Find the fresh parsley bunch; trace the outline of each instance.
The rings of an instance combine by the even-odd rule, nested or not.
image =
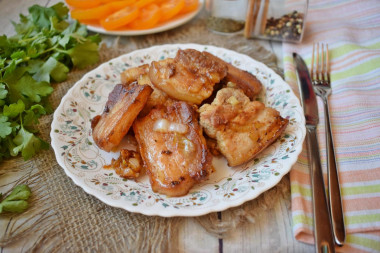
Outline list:
[[[5,35],[0,36],[0,161],[4,158],[21,154],[26,161],[41,149],[45,149],[49,147],[47,143],[35,135],[36,131],[35,125],[39,123],[39,119],[42,115],[53,112],[47,98],[53,92],[52,82],[61,82],[66,80],[69,70],[74,67],[82,68],[95,63],[99,60],[98,47],[100,40],[99,35],[88,36],[86,26],[82,25],[76,21],[68,22],[68,8],[61,2],[49,8],[36,5],[29,8],[29,15],[25,16],[20,14],[20,23],[12,22],[16,33],[12,38]]]

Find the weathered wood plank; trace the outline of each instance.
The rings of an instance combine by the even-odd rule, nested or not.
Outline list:
[[[179,235],[178,252],[186,252],[207,253],[211,253],[215,252],[215,253],[219,252],[219,239],[214,236],[210,234],[196,221],[192,218],[186,219],[184,224],[181,224],[179,231]]]
[[[295,240],[292,232],[291,220],[290,201],[282,198],[270,209],[266,210],[266,212],[262,212],[261,216],[256,218],[254,223],[245,223],[228,234],[224,240],[223,239],[224,252],[269,252],[267,253],[276,252],[314,252],[314,247],[297,241]],[[228,220],[229,216],[224,216],[222,220]],[[256,204],[251,208],[257,208]]]

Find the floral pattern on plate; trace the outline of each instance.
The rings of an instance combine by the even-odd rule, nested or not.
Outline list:
[[[51,134],[52,144],[58,162],[73,181],[87,192],[109,205],[148,215],[155,215],[168,217],[175,216],[198,216],[240,205],[245,202],[255,198],[260,194],[276,185],[284,175],[288,173],[302,149],[302,145],[305,135],[305,121],[300,103],[288,85],[276,74],[271,69],[247,56],[222,48],[193,44],[175,44],[158,46],[135,51],[111,60],[88,73],[69,90],[62,100],[54,115]],[[102,165],[109,164],[112,158],[118,157],[118,152],[106,152],[98,148],[93,141],[91,134],[90,119],[102,112],[109,94],[115,85],[120,82],[120,73],[129,67],[133,67],[174,56],[178,49],[192,48],[202,51],[208,51],[235,65],[253,74],[262,82],[264,89],[257,99],[278,110],[284,118],[288,118],[290,122],[283,135],[256,158],[240,166],[230,168],[223,157],[213,157],[213,165],[216,170],[209,179],[195,186],[186,196],[171,198],[152,192],[147,175],[142,176],[136,181],[123,179],[111,170],[104,169]],[[131,138],[125,138],[122,147],[136,148],[136,142]]]

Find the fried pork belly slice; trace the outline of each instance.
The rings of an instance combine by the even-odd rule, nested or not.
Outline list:
[[[92,134],[94,140],[98,147],[106,151],[110,151],[118,145],[127,133],[133,122],[139,113],[143,108],[148,98],[152,92],[152,88],[149,86],[143,86],[139,85],[135,82],[128,85],[122,84],[118,84],[109,95],[105,108],[102,114],[94,117],[91,122]]]
[[[139,77],[143,75],[148,73],[149,69],[149,65],[148,64],[144,64],[137,67],[130,68],[122,72],[120,76],[121,80],[121,83],[125,84],[129,84],[138,80]],[[141,84],[140,82],[139,84]],[[147,84],[146,82],[145,84]]]
[[[147,102],[142,110],[139,115],[139,117],[143,117],[147,115],[152,109],[158,106],[165,105],[168,103],[170,103],[173,101],[167,95],[167,94],[155,88],[154,88],[152,93],[149,97],[147,101]]]
[[[185,101],[190,103],[199,104],[205,99],[209,97],[212,93],[215,83],[219,83],[227,74],[227,66],[223,63],[216,62],[206,55],[196,50],[190,49],[179,50],[175,58],[174,59],[170,58],[159,61],[153,61],[150,66],[149,73],[150,80],[151,80],[155,87],[163,91],[171,97],[178,100]]]
[[[125,149],[121,149],[120,152],[120,156],[116,159],[112,158],[111,164],[102,166],[106,169],[112,169],[120,176],[124,178],[130,179],[134,179],[138,178],[142,169],[142,162],[141,157],[139,153],[132,150]]]
[[[244,163],[253,158],[278,138],[283,132],[288,124],[288,120],[281,117],[279,112],[272,108],[266,107],[263,103],[256,101],[250,101],[248,97],[244,94],[242,90],[233,88],[223,88],[218,92],[216,97],[212,104],[205,104],[199,109],[200,113],[200,123],[209,137],[216,139],[218,149],[227,159],[229,166],[236,166]]]
[[[148,73],[149,73],[149,64],[145,64],[140,66],[128,69],[121,73],[121,79],[122,83],[127,84],[137,81],[138,85],[149,85],[153,90],[152,94],[149,97],[146,104],[142,110],[139,116],[144,116],[148,114],[152,108],[158,105],[162,105],[166,103],[166,101],[170,99],[166,93],[154,87],[154,86],[150,80]]]
[[[194,108],[186,102],[177,101],[168,106],[153,109],[146,117],[137,119],[132,126],[138,143],[141,156],[146,170],[150,180],[153,191],[173,197],[186,195],[195,183],[207,179],[212,172],[212,157],[207,148],[205,139],[198,121],[196,112]]]
[[[147,115],[150,111],[152,109],[155,107],[162,105],[166,105],[167,103],[171,103],[173,100],[164,92],[154,87],[154,86],[151,82],[149,76],[146,74],[140,76],[137,80],[140,86],[141,85],[148,85],[152,87],[153,91],[149,97],[146,104],[143,109],[139,115],[139,117],[142,117]]]
[[[252,100],[257,94],[259,94],[262,88],[262,84],[261,83],[255,76],[248,72],[240,69],[236,67],[231,64],[226,62],[218,57],[207,52],[203,52],[204,55],[206,55],[215,61],[221,63],[219,64],[223,64],[227,65],[228,69],[226,77],[223,80],[224,83],[227,84],[230,82],[236,85],[236,87],[242,89],[247,96]]]

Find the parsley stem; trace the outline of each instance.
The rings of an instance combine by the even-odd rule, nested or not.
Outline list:
[[[56,48],[55,50],[58,52],[68,54],[66,50],[61,50],[63,49]]]
[[[39,54],[42,55],[46,53],[54,50],[58,51],[58,47],[57,49],[58,45],[54,45],[54,46],[48,49],[47,49],[41,53]]]
[[[42,35],[38,34],[36,36],[28,38],[25,38],[21,40],[19,40],[20,45],[21,44],[25,42],[28,43],[29,41],[33,41],[37,39]]]

